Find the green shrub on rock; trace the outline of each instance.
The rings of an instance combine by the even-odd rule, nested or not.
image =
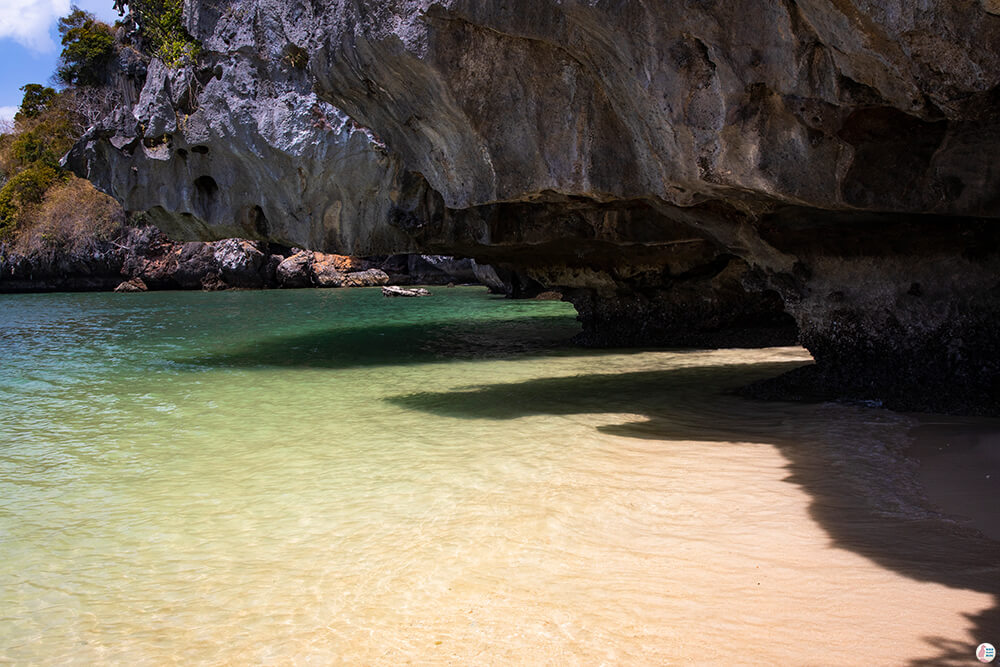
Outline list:
[[[62,92],[33,82],[22,86],[24,97],[12,124],[0,129],[0,240],[17,242],[30,240],[39,248],[46,244],[79,248],[81,239],[99,238],[119,223],[120,205],[74,178],[60,167],[60,160],[87,126],[86,112],[103,113],[114,98],[110,78],[118,47],[113,29],[74,5],[72,12],[58,21],[63,47],[55,80],[66,86]]]
[[[53,256],[61,252],[79,255],[96,252],[102,242],[117,239],[125,223],[125,214],[120,205],[110,197],[96,190],[88,181],[72,176],[49,187],[40,205],[32,212],[32,223],[29,227],[20,229],[14,246],[23,256]]]
[[[183,23],[183,0],[115,0],[115,7],[122,14],[127,16],[135,26],[141,39],[146,45],[148,54],[161,60],[169,67],[175,68],[194,61],[197,57],[201,46],[187,31]]]
[[[108,82],[108,68],[115,56],[114,38],[111,27],[97,19],[93,14],[74,7],[69,15],[59,19],[58,29],[62,37],[61,41],[63,49],[56,75],[58,81],[66,85],[97,86]]]
[[[48,189],[63,177],[57,169],[45,163],[36,163],[13,175],[0,189],[0,236],[6,236],[12,233],[42,201]]]
[[[15,121],[21,121],[36,118],[51,108],[52,105],[58,94],[53,88],[43,86],[39,84],[30,83],[20,87],[20,89],[24,94],[20,108],[15,117]]]

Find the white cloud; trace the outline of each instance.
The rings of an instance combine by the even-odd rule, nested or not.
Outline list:
[[[50,28],[59,17],[69,14],[71,0],[0,0],[0,39],[10,38],[30,49],[40,52],[50,52],[56,48],[56,44],[49,34]]]
[[[18,112],[18,107],[14,106],[0,106],[0,124],[12,121],[14,116]]]
[[[17,107],[7,106],[0,106],[0,134],[6,134],[13,131],[14,125],[12,118],[17,111]]]

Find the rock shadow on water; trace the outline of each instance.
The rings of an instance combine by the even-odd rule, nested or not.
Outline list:
[[[558,352],[562,354],[590,354],[571,345],[571,338],[579,331],[579,324],[565,317],[536,317],[475,322],[431,322],[384,324],[367,324],[355,327],[344,326],[306,333],[279,336],[248,342],[233,348],[192,358],[175,360],[200,366],[227,368],[263,368],[270,367],[336,369],[426,363],[461,360],[514,358]]]
[[[907,440],[904,415],[856,406],[829,404],[809,405],[758,401],[737,395],[736,389],[756,380],[779,374],[801,364],[797,362],[725,365],[617,374],[593,374],[476,386],[448,392],[423,392],[385,399],[400,407],[452,418],[505,420],[544,415],[626,413],[642,415],[643,421],[598,427],[609,435],[660,440],[771,444],[789,460],[787,480],[810,494],[810,516],[828,533],[833,546],[857,553],[885,568],[910,578],[993,595],[995,606],[978,614],[968,614],[971,636],[985,642],[1000,636],[1000,543],[929,510],[905,457]],[[944,637],[925,638],[938,654],[931,658],[911,661],[911,665],[966,665],[973,659],[974,645]],[[851,433],[863,425],[869,440],[851,439]]]

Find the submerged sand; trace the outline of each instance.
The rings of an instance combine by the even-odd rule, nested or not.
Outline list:
[[[951,419],[945,426],[862,406],[760,402],[738,397],[732,389],[808,361],[803,349],[598,352],[530,347],[521,323],[501,349],[495,321],[486,330],[432,326],[362,329],[318,295],[149,296],[162,312],[130,311],[101,319],[88,314],[89,330],[52,323],[53,298],[43,302],[31,347],[0,337],[23,371],[0,384],[0,537],[0,662],[35,664],[373,664],[623,664],[968,665],[979,642],[1000,643],[1000,542],[988,538],[993,441],[978,422]],[[323,320],[305,332],[275,337],[275,327],[302,322],[305,312]],[[212,298],[230,309],[188,308],[188,299]],[[425,355],[406,348],[419,335]],[[336,335],[327,319],[352,327]],[[82,309],[69,302],[67,322]],[[374,293],[372,309],[389,301]]]

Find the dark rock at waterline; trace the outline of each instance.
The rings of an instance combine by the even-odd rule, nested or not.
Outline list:
[[[96,242],[93,247],[83,252],[56,252],[37,255],[24,255],[5,245],[0,245],[0,292],[94,291],[109,291],[122,281],[121,268],[125,253],[113,242]]]
[[[146,226],[129,230],[123,245],[126,249],[125,259],[121,271],[123,276],[140,278],[151,289],[177,289],[177,282],[172,278],[177,269],[177,261],[179,254],[179,247],[154,227]]]
[[[298,250],[288,257],[268,252],[263,242],[234,238],[213,242],[176,243],[151,226],[127,228],[115,241],[94,241],[86,251],[52,250],[44,254],[24,255],[5,245],[0,250],[0,292],[35,291],[107,291],[141,284],[144,290],[196,289],[200,290],[249,289],[277,287],[369,287],[390,284],[436,283],[468,277],[469,260],[449,262],[437,257],[436,268],[426,269],[430,265],[424,258],[412,265],[422,268],[414,275],[409,274],[410,258],[406,256],[363,258]],[[385,265],[399,272],[391,275],[383,270]],[[446,272],[445,268],[454,268],[454,273]]]
[[[474,260],[457,258],[438,255],[414,255],[400,254],[389,256],[382,261],[379,267],[389,275],[391,284],[398,285],[445,285],[449,283],[460,284],[476,284],[481,283],[476,274]]]
[[[177,255],[177,264],[172,277],[181,289],[197,289],[219,284],[218,276],[219,270],[212,244],[197,242],[190,242],[182,244]]]
[[[668,279],[659,275],[652,280],[641,275],[628,279],[607,277],[605,288],[574,287],[563,290],[564,298],[575,305],[584,328],[576,342],[593,347],[701,347],[705,348],[742,347],[750,348],[797,344],[798,336],[795,320],[786,313],[780,296],[775,291],[757,291],[744,287],[752,277],[752,271],[742,260],[730,259],[685,276]],[[615,286],[623,282],[632,288],[626,291]]]
[[[277,274],[277,268],[285,259],[283,255],[277,254],[270,254],[267,259],[264,269],[264,274],[266,283],[264,287],[278,287]]]
[[[473,261],[469,259],[464,259],[441,255],[412,254],[407,256],[407,272],[413,284],[443,285],[448,283],[467,284],[474,284],[480,282],[477,277]]]
[[[507,294],[508,290],[508,285],[500,276],[495,267],[473,261],[473,271],[477,281],[486,286],[492,294]]]
[[[979,219],[923,220],[905,219],[831,223],[818,218],[809,229],[788,227],[767,232],[772,244],[802,258],[804,275],[801,281],[770,281],[797,322],[801,341],[817,361],[815,367],[774,385],[807,391],[810,382],[816,385],[811,391],[863,400],[875,400],[892,409],[969,414],[1000,414],[1000,291],[996,277],[1000,274],[1000,225]]]
[[[486,285],[491,293],[517,299],[534,298],[538,295],[548,290],[538,281],[528,276],[526,271],[502,264],[492,265],[477,262],[473,262],[473,272],[477,282]]]

